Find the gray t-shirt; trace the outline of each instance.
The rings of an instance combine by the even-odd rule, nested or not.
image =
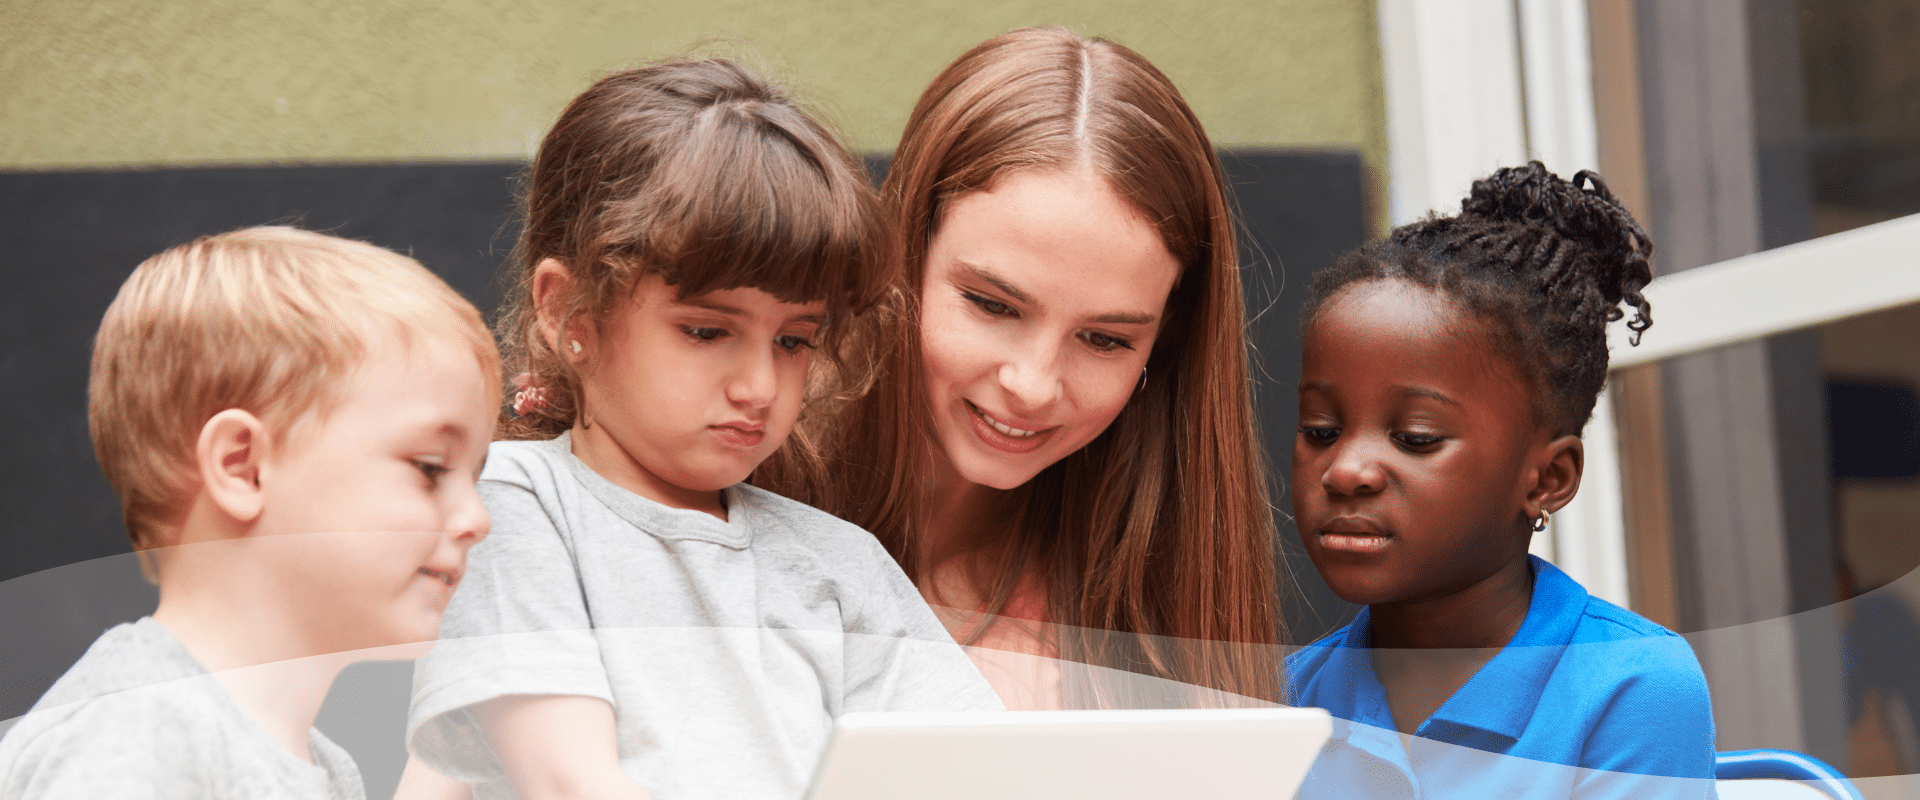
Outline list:
[[[613,485],[571,455],[568,436],[552,441],[494,443],[479,488],[492,518],[491,535],[471,550],[465,579],[443,617],[441,643],[417,663],[408,739],[413,752],[448,775],[475,782],[479,798],[515,797],[470,706],[506,695],[573,695],[601,698],[614,705],[620,764],[655,800],[798,797],[805,789],[834,717],[855,710],[999,710],[1001,703],[892,559],[868,532],[818,510],[744,484],[725,490],[728,521],[695,511],[669,508]]]
[[[351,757],[316,730],[310,731],[311,764],[289,752],[240,706],[164,626],[148,617],[107,630],[0,741],[0,798],[119,798],[364,800],[364,783]]]

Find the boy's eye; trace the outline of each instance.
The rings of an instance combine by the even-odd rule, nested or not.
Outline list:
[[[784,350],[791,352],[796,352],[804,348],[813,348],[813,343],[809,338],[796,335],[781,335],[774,338],[775,343]]]
[[[1338,438],[1341,431],[1339,427],[1323,426],[1316,426],[1302,425],[1298,430],[1299,434],[1311,443],[1322,445],[1329,444]]]
[[[437,485],[438,479],[449,471],[446,466],[432,462],[415,459],[410,463],[427,478],[430,485]]]
[[[1096,350],[1105,352],[1123,349],[1134,350],[1131,340],[1100,333],[1088,331],[1080,334],[1081,338]]]
[[[700,341],[713,341],[728,335],[728,331],[722,328],[715,327],[681,326],[684,333],[691,338]]]
[[[1016,312],[1007,304],[970,292],[962,291],[963,297],[973,303],[986,313],[993,316],[1017,316]]]
[[[1417,452],[1431,450],[1443,441],[1445,437],[1435,435],[1408,433],[1397,433],[1392,436],[1404,448]]]

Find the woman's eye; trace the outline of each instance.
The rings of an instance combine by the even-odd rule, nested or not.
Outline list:
[[[986,313],[993,316],[1014,316],[1014,310],[1006,304],[971,292],[962,292],[963,297],[973,303]]]
[[[1129,350],[1134,350],[1131,340],[1095,332],[1082,332],[1081,337],[1095,349],[1101,351],[1110,351],[1122,349]]]
[[[724,329],[715,327],[681,326],[684,333],[691,338],[700,341],[713,341],[725,336],[729,333]]]
[[[1435,435],[1406,433],[1397,433],[1392,437],[1408,450],[1422,451],[1431,449],[1443,441],[1445,437]]]
[[[1298,430],[1301,435],[1310,442],[1316,444],[1328,444],[1337,439],[1341,431],[1339,427],[1321,426],[1311,426],[1303,425]]]
[[[412,460],[412,465],[426,477],[430,485],[437,485],[438,479],[449,471],[446,466],[428,461]]]
[[[804,348],[813,348],[813,343],[809,338],[795,335],[782,335],[775,337],[775,343],[784,350],[791,352],[796,352]]]

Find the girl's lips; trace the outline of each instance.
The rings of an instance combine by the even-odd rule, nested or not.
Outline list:
[[[972,403],[964,400],[972,429],[983,442],[994,449],[1011,454],[1024,454],[1032,452],[1040,447],[1051,438],[1058,426],[1035,432],[1019,431],[1026,435],[1011,435],[1001,430],[1002,426],[1015,430],[1019,430],[993,419]]]
[[[1319,535],[1320,546],[1328,550],[1359,553],[1373,553],[1381,551],[1390,545],[1393,539],[1390,534],[1375,533],[1322,531]]]
[[[1321,547],[1328,550],[1356,553],[1377,553],[1391,545],[1394,537],[1384,526],[1371,519],[1354,516],[1345,516],[1328,521],[1319,529],[1318,538]]]
[[[730,446],[741,448],[751,448],[759,445],[764,439],[766,433],[764,428],[748,429],[731,425],[717,425],[709,427],[723,443]]]

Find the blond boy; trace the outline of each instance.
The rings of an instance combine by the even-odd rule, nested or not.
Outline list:
[[[0,797],[361,798],[365,791],[351,758],[311,726],[335,675],[353,660],[411,655],[435,638],[441,612],[462,575],[467,548],[486,535],[489,519],[474,490],[498,405],[498,354],[475,309],[415,261],[372,245],[284,227],[260,227],[200,239],[151,257],[128,278],[103,320],[95,345],[89,391],[90,427],[99,461],[121,500],[129,535],[161,597],[153,616],[108,630],[0,742]]]

